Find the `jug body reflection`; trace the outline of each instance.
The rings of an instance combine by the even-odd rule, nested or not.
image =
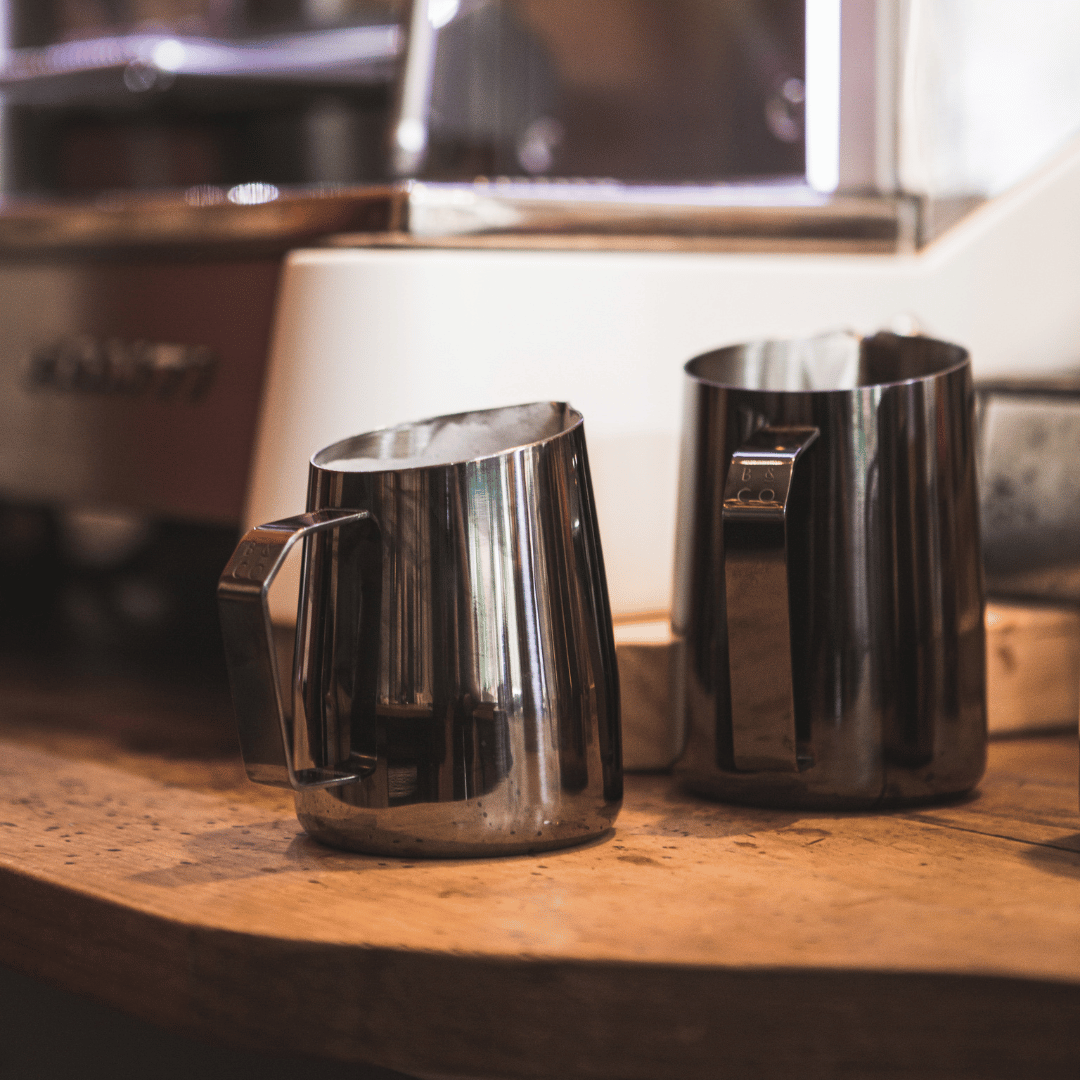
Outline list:
[[[229,618],[255,609],[226,571],[220,591],[238,714],[249,772],[256,779],[294,786],[299,819],[312,836],[340,847],[413,856],[513,853],[574,843],[609,830],[622,800],[618,686],[609,608],[581,417],[563,404],[545,403],[423,422],[349,439],[314,455],[310,476],[308,526],[288,526],[307,537],[297,638],[293,709],[280,711],[289,753],[269,760],[266,716],[249,718],[251,667],[242,654],[254,635]],[[320,524],[326,514],[343,514],[342,523]]]
[[[837,334],[803,341],[751,343],[706,354],[689,362],[680,489],[680,527],[673,622],[679,649],[679,704],[687,741],[678,769],[688,787],[720,798],[761,804],[851,808],[922,801],[962,793],[976,784],[984,768],[986,733],[985,648],[973,436],[973,393],[968,356],[962,348],[926,338]]]

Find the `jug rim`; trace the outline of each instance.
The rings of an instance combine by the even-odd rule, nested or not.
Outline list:
[[[698,354],[685,363],[684,372],[689,378],[708,386],[741,392],[785,394],[837,394],[918,383],[946,376],[971,365],[968,349],[955,343],[922,335],[902,335],[885,331],[865,336],[845,330],[810,336],[755,340],[727,345]],[[898,367],[901,358],[916,370],[885,378],[863,377],[863,369],[870,366],[872,350],[881,353],[892,352]],[[756,368],[759,385],[751,385],[749,379],[706,372],[705,368],[721,366],[726,360],[733,366],[741,361]],[[796,386],[766,385],[777,381],[775,370],[766,376],[765,365],[770,363],[776,368],[784,364],[790,369],[797,365],[804,384]],[[810,370],[810,359],[824,361],[817,371]],[[794,371],[788,370],[782,374],[790,379]]]
[[[359,433],[334,442],[315,452],[310,459],[311,467],[327,472],[377,474],[447,468],[488,460],[552,442],[566,435],[583,424],[583,414],[565,401],[541,400],[526,403],[442,414]],[[524,437],[513,441],[494,439],[499,445],[482,446],[476,453],[432,452],[432,460],[424,460],[424,454],[429,451],[430,441],[419,447],[408,444],[408,436],[423,432],[434,434],[452,423],[504,414],[509,416],[534,413],[546,409],[548,425],[558,424],[557,430],[544,431],[539,417],[522,421],[523,427],[530,422],[536,424],[534,437]],[[375,449],[388,446],[395,447],[404,441],[407,452],[384,455],[357,453],[365,445]],[[349,466],[350,462],[365,462],[364,467]]]

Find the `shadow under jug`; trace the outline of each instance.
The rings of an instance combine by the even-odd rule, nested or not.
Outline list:
[[[775,806],[854,808],[924,801],[965,792],[976,784],[984,770],[986,733],[984,604],[978,530],[971,371],[966,351],[946,342],[883,333],[866,339],[842,333],[804,341],[762,342],[721,349],[688,362],[680,486],[674,624],[678,650],[678,713],[685,725],[685,750],[677,769],[689,788],[721,799]]]
[[[611,827],[622,797],[618,681],[607,592],[581,415],[563,403],[541,403],[427,420],[351,438],[318,452],[311,461],[307,515],[254,528],[245,536],[221,579],[218,597],[246,768],[253,781],[294,787],[298,817],[310,835],[338,847],[412,857],[508,854],[562,846],[600,835]],[[283,708],[266,606],[267,590],[290,547],[305,540],[291,710]]]

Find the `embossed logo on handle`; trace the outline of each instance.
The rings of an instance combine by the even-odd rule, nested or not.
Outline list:
[[[819,436],[816,428],[763,428],[732,454],[722,506],[731,703],[733,760],[741,771],[799,771],[799,759],[792,669],[788,561],[788,503],[796,461]]]

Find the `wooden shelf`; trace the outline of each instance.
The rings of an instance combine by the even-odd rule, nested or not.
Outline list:
[[[175,1030],[232,1044],[374,1063],[414,1074],[481,1077],[758,1078],[1070,1077],[1080,1074],[1080,830],[1076,738],[1060,736],[995,742],[980,793],[965,802],[886,815],[771,812],[706,803],[680,793],[668,776],[631,776],[615,835],[589,846],[536,856],[484,861],[409,862],[339,853],[308,841],[293,816],[289,795],[248,784],[232,757],[197,760],[123,750],[116,740],[86,731],[16,723],[0,746],[0,962]]]

